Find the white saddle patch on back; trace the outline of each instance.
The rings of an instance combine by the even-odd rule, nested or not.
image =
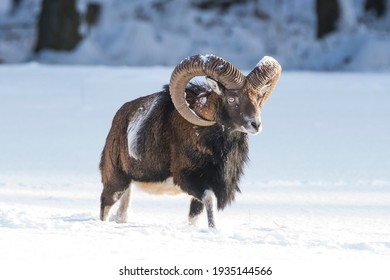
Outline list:
[[[144,191],[151,194],[163,194],[176,195],[185,193],[180,189],[180,187],[179,186],[174,184],[173,179],[174,178],[170,177],[169,178],[162,182],[144,182],[134,181],[132,182],[135,186]]]
[[[139,153],[137,149],[138,143],[138,134],[144,123],[148,118],[153,111],[155,107],[159,100],[160,96],[157,95],[152,98],[145,104],[139,107],[133,118],[129,123],[127,131],[128,149],[130,157],[131,157],[137,160],[141,160]]]

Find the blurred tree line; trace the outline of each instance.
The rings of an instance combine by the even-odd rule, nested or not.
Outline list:
[[[338,0],[316,0],[317,29],[317,38],[321,38],[334,31],[337,29],[337,25],[340,19],[341,13],[340,4]],[[387,4],[386,0],[365,0],[364,5],[364,10],[368,12],[372,12],[378,17],[383,17],[385,14],[387,9],[386,4]]]
[[[73,50],[82,39],[82,36],[79,31],[81,22],[85,22],[89,28],[98,22],[102,8],[101,4],[92,0],[88,4],[85,14],[80,14],[76,7],[77,0],[42,0],[38,24],[38,38],[35,50],[36,53],[43,49],[62,50]],[[336,30],[341,16],[340,0],[315,0],[316,13],[317,19],[317,38],[321,39],[328,34]],[[250,2],[268,1],[270,0],[190,0],[195,8],[204,10],[211,9],[218,9],[222,11],[226,10],[235,5],[244,5]],[[374,13],[377,17],[381,17],[385,15],[388,9],[386,0],[364,0],[364,10]],[[23,0],[12,0],[13,6],[13,10],[17,8]],[[161,5],[168,0],[156,0],[156,3]]]
[[[43,49],[64,50],[71,50],[75,48],[82,38],[79,27],[82,20],[86,22],[88,26],[94,25],[98,20],[101,10],[100,4],[92,2],[88,3],[86,15],[80,15],[76,8],[77,0],[42,0],[41,9],[38,24],[38,40],[35,48],[35,52],[38,52]]]

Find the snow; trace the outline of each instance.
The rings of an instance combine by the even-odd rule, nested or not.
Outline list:
[[[206,65],[214,55],[210,54],[205,54],[207,55],[201,55],[200,58],[203,64],[203,67],[206,67]]]
[[[17,63],[31,61],[56,64],[119,65],[146,66],[163,65],[176,66],[182,58],[197,54],[214,53],[241,68],[250,69],[263,53],[278,59],[286,70],[328,70],[381,71],[390,69],[390,11],[381,18],[375,17],[372,13],[364,11],[364,0],[340,0],[341,13],[337,31],[320,40],[316,39],[316,25],[315,0],[264,1],[248,1],[244,4],[237,4],[226,10],[216,8],[207,10],[199,8],[199,1],[181,1],[139,0],[127,1],[105,0],[93,1],[102,4],[102,13],[96,26],[87,27],[85,21],[80,27],[80,32],[84,38],[74,51],[68,52],[43,51],[38,54],[33,53],[37,35],[37,22],[39,14],[40,0],[23,0],[15,13],[10,12],[11,7],[10,0],[1,0],[0,8],[0,31],[0,61],[6,63]],[[80,0],[76,2],[80,13],[84,14],[90,1]]]
[[[170,268],[174,266],[208,268],[219,265],[250,266],[272,266],[274,273],[272,279],[298,278],[303,279],[336,279],[361,279],[368,276],[373,279],[389,279],[388,264],[390,257],[390,149],[389,73],[367,73],[283,72],[274,93],[262,111],[263,132],[256,136],[250,136],[250,160],[241,184],[242,193],[232,205],[216,215],[217,231],[208,230],[205,212],[196,227],[189,226],[187,220],[189,197],[185,195],[171,196],[154,196],[134,190],[129,224],[99,221],[99,197],[102,188],[98,171],[99,158],[115,112],[125,102],[160,90],[169,79],[172,69],[168,67],[49,66],[32,63],[23,65],[0,65],[0,247],[1,279],[22,279],[26,278],[57,279],[117,279],[119,268],[141,266]]]
[[[207,101],[207,97],[205,96],[202,97],[197,100],[198,104],[197,105],[201,107],[206,105]]]
[[[268,56],[264,56],[257,64],[255,67],[256,68],[262,66],[264,64],[272,64],[278,62],[272,57]]]

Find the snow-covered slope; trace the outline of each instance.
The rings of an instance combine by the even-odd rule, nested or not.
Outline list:
[[[299,278],[334,279],[335,274],[358,279],[364,275],[379,279],[388,279],[387,265],[390,258],[390,150],[389,74],[367,74],[284,72],[274,93],[262,112],[264,128],[262,134],[250,138],[250,161],[241,187],[243,192],[234,204],[218,215],[218,230],[209,232],[203,216],[198,228],[189,227],[186,222],[189,198],[185,196],[153,196],[135,191],[130,224],[103,223],[98,220],[101,185],[98,170],[99,157],[115,111],[125,102],[139,96],[158,91],[169,78],[172,68],[131,68],[44,66],[37,64],[0,67],[0,256],[1,279],[21,279],[22,275],[47,279],[73,278],[120,279],[118,270],[124,266],[165,266],[198,267],[211,270],[216,265],[253,266],[273,266],[275,279]]]

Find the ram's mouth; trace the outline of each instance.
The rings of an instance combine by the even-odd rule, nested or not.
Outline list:
[[[255,135],[259,134],[262,130],[262,124],[257,128],[256,128],[253,126],[249,124],[250,125],[245,126],[241,126],[240,129],[240,131],[251,135]]]

